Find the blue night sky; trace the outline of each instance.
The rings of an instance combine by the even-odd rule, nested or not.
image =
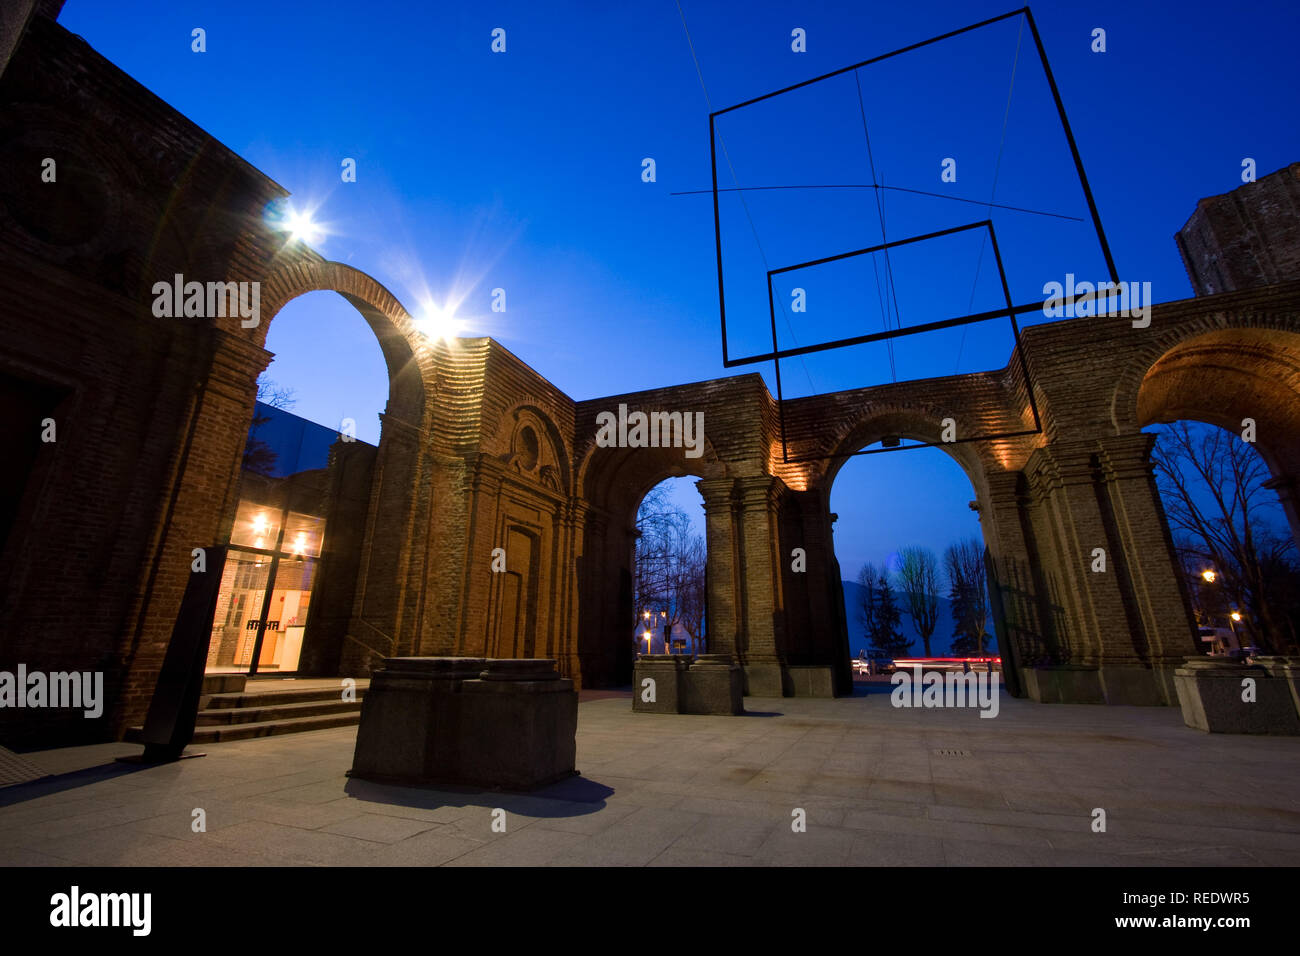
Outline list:
[[[462,335],[492,335],[576,400],[759,370],[776,393],[771,363],[723,368],[711,194],[711,175],[707,113],[1013,9],[1007,2],[791,3],[682,1],[708,102],[675,3],[289,3],[67,2],[59,22],[145,86],[287,189],[330,230],[314,247],[377,277],[415,314],[428,302],[455,306]],[[1041,286],[1072,271],[1093,281],[1107,274],[1028,29],[1019,17],[873,67],[854,73],[719,117],[719,186],[863,184],[877,183],[980,201],[978,205],[874,188],[723,193],[720,203],[731,354],[771,351],[765,270],[991,217],[1016,302],[1042,300]],[[1238,187],[1243,157],[1255,158],[1260,176],[1300,158],[1300,124],[1293,122],[1294,46],[1300,15],[1293,0],[1234,8],[1202,1],[1134,4],[1124,1],[1033,5],[1121,278],[1149,282],[1157,303],[1192,294],[1172,237],[1201,198]],[[989,248],[975,231],[891,254],[892,288],[876,255],[782,275],[774,286],[778,340],[784,348],[998,307],[1003,296]],[[977,530],[969,481],[941,450],[853,458],[841,471],[832,500],[844,577],[912,542],[936,549]],[[332,427],[352,416],[360,439],[375,442],[388,384],[379,350],[359,316],[332,292],[300,297],[275,318],[266,344],[278,356],[267,376],[297,391],[296,413]],[[1008,322],[1000,320],[781,363],[787,396],[1004,366],[1012,346]],[[957,182],[940,182],[940,162],[957,159]],[[190,51],[192,28],[206,29],[207,53]],[[357,182],[339,181],[344,157],[357,160]],[[1107,53],[1090,51],[1095,27],[1107,30]],[[490,52],[494,27],[506,29],[506,53]],[[1052,217],[985,207],[988,201],[1056,214]],[[807,313],[791,313],[794,287],[805,289]],[[806,30],[807,53],[791,51],[793,28]],[[506,290],[506,312],[491,312],[493,288]],[[656,182],[642,182],[643,158],[655,159]]]

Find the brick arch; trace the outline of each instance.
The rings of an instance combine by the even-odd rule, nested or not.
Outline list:
[[[809,484],[822,487],[829,505],[829,493],[840,469],[856,452],[888,435],[928,442],[939,442],[938,447],[956,461],[966,474],[979,498],[984,498],[985,475],[996,462],[987,442],[941,443],[942,419],[951,417],[956,421],[958,435],[970,433],[981,427],[970,420],[968,415],[930,404],[896,402],[882,405],[875,405],[855,418],[841,422],[835,432],[827,437],[829,460],[817,463],[819,467]]]
[[[627,497],[637,504],[651,488],[668,478],[691,476],[703,479],[728,477],[729,470],[706,435],[703,439],[703,454],[697,459],[686,458],[681,448],[604,448],[596,446],[593,439],[582,450],[574,487],[592,504],[603,509],[618,508]]]
[[[1125,358],[1111,395],[1111,423],[1116,435],[1130,434],[1155,420],[1144,420],[1139,408],[1140,393],[1153,372],[1162,361],[1180,354],[1181,349],[1200,349],[1203,358],[1208,358],[1211,348],[1217,346],[1223,358],[1236,360],[1247,373],[1250,366],[1270,353],[1285,365],[1300,368],[1300,319],[1290,316],[1267,314],[1230,314],[1223,312],[1207,312],[1184,322],[1171,330],[1152,336],[1149,342]],[[1291,388],[1300,393],[1300,380]]]
[[[625,682],[631,676],[632,660],[631,629],[634,526],[636,512],[646,492],[666,478],[692,475],[702,478],[727,477],[729,471],[706,436],[700,459],[686,459],[681,448],[600,448],[591,439],[581,451],[574,490],[593,510],[586,523],[577,586],[579,609],[576,647],[585,681],[612,686]],[[717,557],[711,551],[708,558],[711,568]]]
[[[427,420],[430,400],[436,392],[437,382],[433,348],[422,334],[416,330],[412,317],[393,294],[371,276],[343,263],[321,260],[311,260],[284,266],[265,277],[261,284],[261,322],[248,332],[258,346],[264,347],[270,324],[288,302],[308,292],[333,290],[353,305],[365,320],[379,343],[389,374],[390,390],[386,414],[418,427]]]
[[[1152,424],[1186,420],[1205,422],[1239,435],[1245,418],[1254,419],[1256,430],[1255,448],[1271,473],[1294,536],[1300,541],[1300,512],[1296,499],[1296,482],[1300,475],[1300,328],[1278,328],[1279,323],[1243,323],[1239,325],[1224,324],[1180,338],[1150,363],[1131,398],[1125,393],[1123,409],[1131,414],[1132,430]]]

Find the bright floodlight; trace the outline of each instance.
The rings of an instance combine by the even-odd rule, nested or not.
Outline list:
[[[1216,579],[1216,573],[1213,569],[1204,570],[1201,575],[1206,582],[1213,583]]]

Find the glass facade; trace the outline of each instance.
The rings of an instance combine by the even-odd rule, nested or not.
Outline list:
[[[232,545],[227,558],[213,626],[207,669],[209,673],[266,671],[293,672],[297,671],[310,606],[324,528],[323,519],[294,513],[284,524],[287,533],[296,518],[310,525],[311,530],[298,530],[275,540],[279,547],[249,551],[235,547],[237,535],[232,534]],[[246,524],[242,537],[263,541],[264,535]],[[256,511],[260,516],[270,509],[241,501],[240,510]],[[250,667],[257,652],[257,668]]]
[[[331,430],[258,403],[247,445],[238,504],[231,531],[207,660],[207,673],[297,673],[302,662],[310,612],[319,599],[320,568],[326,545],[328,508],[337,507],[338,481],[331,485],[331,468],[341,456],[332,453],[339,436]]]

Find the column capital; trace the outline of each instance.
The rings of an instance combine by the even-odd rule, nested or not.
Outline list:
[[[986,474],[984,480],[991,500],[998,502],[1016,501],[1020,494],[1020,487],[1021,471],[1000,471]]]
[[[1099,440],[1100,451],[1099,455],[1104,480],[1110,481],[1129,478],[1146,478],[1152,474],[1154,466],[1150,456],[1156,441],[1156,435],[1141,432],[1133,434],[1107,437]]]
[[[785,489],[784,483],[780,478],[769,475],[759,475],[735,478],[736,494],[742,503],[750,506],[769,503],[775,501]]]
[[[379,414],[381,425],[381,436],[386,437],[392,437],[415,443],[419,441],[420,435],[420,428],[386,411]]]
[[[274,355],[244,337],[216,328],[208,330],[212,341],[211,365],[207,376],[210,383],[244,392],[268,365]]]
[[[1068,485],[1091,485],[1094,479],[1093,457],[1097,452],[1097,445],[1094,441],[1072,442],[1057,441],[1034,450],[1025,464],[1024,473],[1034,490],[1040,494],[1049,493]]]
[[[695,483],[704,501],[705,512],[731,506],[732,500],[735,490],[735,479],[727,477],[725,478],[701,479]]]
[[[469,485],[472,490],[480,493],[486,489],[494,493],[499,493],[507,476],[505,465],[493,456],[479,451],[465,457],[469,472]]]
[[[584,522],[594,509],[584,498],[577,496],[569,496],[565,503],[565,517],[568,522]]]

